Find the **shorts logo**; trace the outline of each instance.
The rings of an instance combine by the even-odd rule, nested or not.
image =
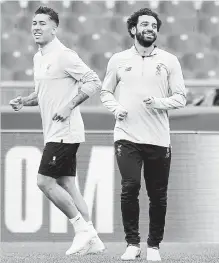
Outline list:
[[[126,66],[125,71],[131,71],[132,67],[127,67]]]
[[[53,156],[52,162],[51,160],[49,163],[49,165],[55,166],[56,164],[56,156]]]
[[[121,146],[122,148],[122,145],[118,145],[117,149],[116,150],[116,155],[119,157],[121,157],[122,151]]]
[[[170,156],[170,148],[168,146],[165,156],[165,158],[169,158]]]

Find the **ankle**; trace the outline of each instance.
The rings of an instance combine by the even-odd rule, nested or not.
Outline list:
[[[88,230],[88,225],[87,223],[83,218],[80,213],[78,215],[71,219],[69,219],[70,222],[73,226],[75,232],[89,231]]]
[[[96,230],[93,225],[92,221],[89,221],[87,222],[89,231],[91,231],[96,235],[98,235]]]
[[[159,250],[159,247],[157,246],[149,246],[148,244],[148,248],[155,249]]]

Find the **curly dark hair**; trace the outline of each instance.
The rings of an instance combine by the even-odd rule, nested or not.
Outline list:
[[[162,22],[159,18],[157,13],[153,12],[151,9],[147,8],[141,8],[141,9],[133,13],[127,20],[127,25],[128,31],[131,37],[134,38],[134,36],[131,32],[131,29],[137,25],[139,16],[145,15],[152,16],[157,20],[157,27],[158,33],[162,23]]]
[[[51,8],[45,6],[41,6],[35,11],[35,15],[40,14],[45,14],[49,16],[50,18],[50,20],[54,21],[56,24],[58,28],[59,22],[59,17],[57,12],[56,12]]]

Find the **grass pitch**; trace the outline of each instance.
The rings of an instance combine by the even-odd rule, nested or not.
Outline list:
[[[124,251],[126,247],[126,243],[119,242],[105,243],[106,247],[106,251],[100,255],[72,256],[66,256],[65,252],[71,244],[69,243],[58,243],[36,242],[31,242],[29,243],[1,243],[1,251],[0,262],[3,263],[74,263],[116,263],[127,262],[120,260],[120,256]],[[204,244],[202,243],[162,243],[160,251],[163,263],[219,263],[219,244],[213,243]],[[147,262],[146,257],[146,243],[141,243],[142,253],[141,258],[134,262]]]

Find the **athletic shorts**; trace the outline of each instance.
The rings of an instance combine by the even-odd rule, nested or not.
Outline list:
[[[38,173],[47,176],[51,177],[56,179],[62,176],[76,176],[76,154],[80,144],[78,143],[73,144],[57,142],[48,142],[45,146],[42,157]]]

